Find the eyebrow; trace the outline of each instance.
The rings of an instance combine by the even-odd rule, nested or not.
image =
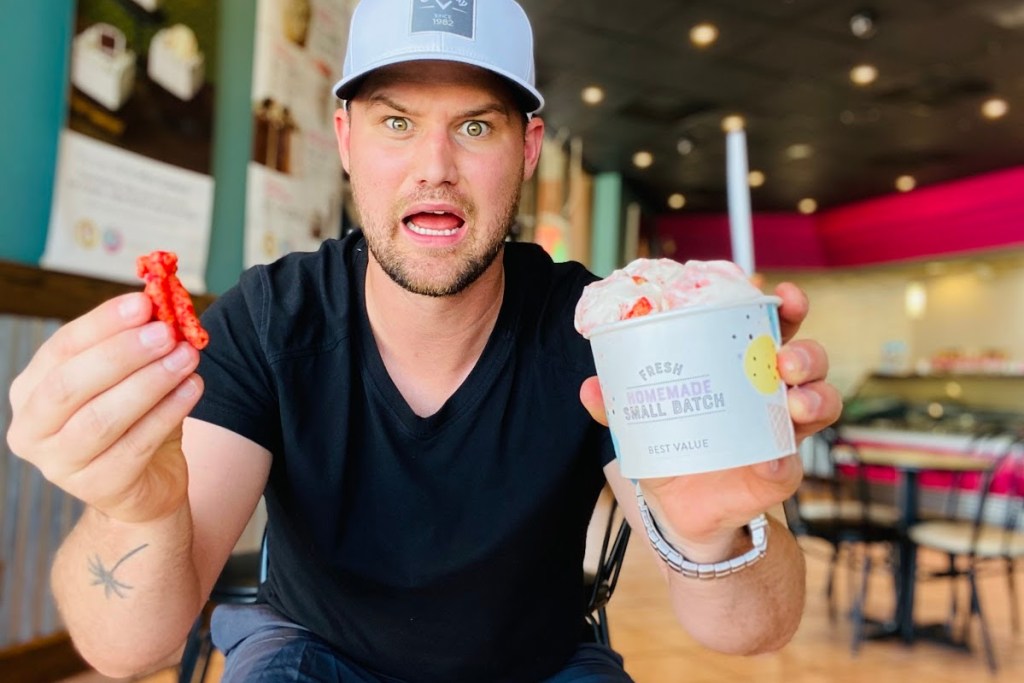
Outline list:
[[[461,112],[458,118],[474,118],[492,113],[502,115],[507,118],[511,118],[511,114],[508,108],[499,102],[495,101],[484,104],[477,108]],[[404,114],[411,115],[416,114],[407,107],[400,104],[385,94],[380,92],[371,94],[367,98],[368,107],[379,104],[391,108]]]
[[[367,97],[369,107],[370,106],[380,104],[396,110],[404,114],[409,114],[413,113],[407,108],[401,105],[386,95],[381,93],[373,93]]]
[[[511,113],[507,107],[497,102],[493,102],[476,109],[463,112],[462,117],[465,118],[473,118],[493,113],[505,116],[507,118],[511,118]]]

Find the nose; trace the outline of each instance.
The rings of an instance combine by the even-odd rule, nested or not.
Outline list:
[[[455,184],[458,180],[458,147],[448,131],[441,128],[427,132],[421,139],[417,150],[415,171],[418,184],[429,186],[438,186],[448,184]]]

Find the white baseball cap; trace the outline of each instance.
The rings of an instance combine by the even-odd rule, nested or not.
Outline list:
[[[350,99],[362,78],[378,68],[404,62],[430,60],[454,61],[481,67],[505,78],[515,87],[528,114],[537,112],[543,107],[544,99],[536,88],[532,30],[525,12],[514,0],[361,0],[352,16],[342,78],[334,87],[335,96],[344,100]]]

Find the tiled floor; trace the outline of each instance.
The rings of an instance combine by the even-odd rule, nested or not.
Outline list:
[[[981,652],[964,652],[925,642],[908,647],[893,641],[867,641],[857,657],[852,657],[849,647],[851,632],[849,622],[841,616],[834,624],[828,618],[823,592],[826,565],[823,547],[808,540],[808,602],[802,624],[792,642],[778,653],[747,658],[723,656],[704,650],[685,635],[675,621],[665,599],[661,577],[643,545],[633,537],[618,587],[609,607],[613,645],[624,655],[627,668],[638,683],[834,683],[959,683],[984,680],[993,683],[1018,683],[1024,679],[1024,634],[1011,635],[1005,576],[985,578],[981,586],[983,603],[996,644],[1001,669],[996,676],[989,676]],[[916,607],[918,619],[937,620],[945,616],[948,603],[947,583],[921,584]],[[869,612],[881,615],[892,608],[891,582],[880,574],[873,580]],[[847,605],[845,574],[841,569],[837,587],[840,606]],[[175,683],[172,671],[146,679],[145,683]],[[103,677],[85,676],[74,679],[75,683],[106,683]],[[207,683],[215,683],[220,670],[216,662]],[[922,565],[934,564],[937,558],[923,556]],[[1024,588],[1024,576],[1017,577]]]

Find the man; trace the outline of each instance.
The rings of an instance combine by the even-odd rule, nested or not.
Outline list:
[[[107,674],[124,675],[156,667],[178,649],[261,495],[267,499],[270,567],[259,605],[217,610],[214,640],[227,652],[226,681],[629,681],[618,655],[597,644],[581,642],[581,566],[586,526],[600,488],[608,481],[634,528],[642,528],[634,486],[619,475],[604,418],[588,344],[572,329],[572,312],[583,286],[595,278],[577,264],[555,264],[534,245],[506,244],[522,183],[535,169],[542,142],[541,99],[533,84],[532,36],[526,16],[512,0],[459,1],[460,13],[423,14],[424,0],[364,0],[354,14],[336,122],[340,156],[350,176],[364,231],[246,273],[203,317],[212,338],[202,357],[149,318],[151,305],[141,293],[116,298],[56,332],[12,385],[11,449],[40,467],[49,479],[89,505],[53,564],[54,590],[75,643],[90,662]],[[728,576],[702,581],[664,567],[670,595],[685,629],[708,646],[726,652],[762,652],[783,646],[799,623],[804,591],[803,557],[788,530],[772,521],[763,558],[753,548],[747,522],[788,497],[800,482],[800,462],[793,456],[771,463],[712,474],[643,481],[643,493],[664,539],[689,562],[711,564],[738,557],[758,560]],[[828,362],[818,344],[789,341],[778,356],[798,434],[806,435],[836,418],[840,398],[823,380]],[[780,288],[785,337],[790,338],[807,312],[805,297],[790,285]]]

